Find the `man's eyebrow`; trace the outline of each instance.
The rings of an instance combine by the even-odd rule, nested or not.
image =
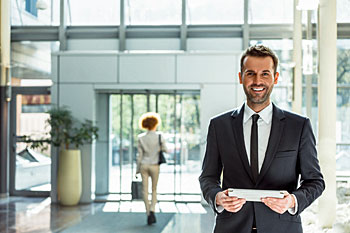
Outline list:
[[[265,70],[262,72],[267,72],[271,73],[271,71],[269,70]]]
[[[246,72],[251,72],[255,73],[255,71],[251,70],[246,70],[243,72],[248,73]]]

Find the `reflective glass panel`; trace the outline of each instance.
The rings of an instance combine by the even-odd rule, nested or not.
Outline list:
[[[110,172],[110,177],[109,192],[114,193],[121,193],[120,198],[124,200],[130,200],[131,196],[131,183],[136,171],[136,159],[138,155],[137,149],[138,143],[138,135],[147,131],[139,128],[139,119],[142,114],[148,111],[146,106],[149,105],[149,111],[156,111],[160,114],[161,122],[157,130],[162,133],[165,139],[168,150],[164,155],[168,163],[160,165],[160,174],[158,182],[158,200],[189,200],[189,199],[199,201],[198,197],[200,192],[199,184],[197,180],[200,173],[201,163],[201,158],[199,150],[200,138],[199,109],[199,95],[193,94],[150,94],[116,94],[111,96],[112,114],[111,124],[112,128],[111,141],[112,166]],[[151,182],[149,182],[149,190],[151,190]],[[188,195],[183,198],[183,194]]]
[[[16,190],[39,191],[51,191],[51,153],[50,144],[44,143],[38,148],[30,148],[34,143],[48,138],[49,128],[46,123],[46,121],[49,117],[48,111],[50,107],[51,101],[50,95],[17,95],[16,98],[16,148],[16,159],[15,188]],[[30,142],[24,142],[24,135],[29,139],[30,137]]]
[[[97,1],[91,0],[68,0],[68,8],[69,10],[67,15],[68,17],[68,24],[71,25],[120,25],[120,0],[101,0]]]
[[[18,0],[11,0],[11,25],[21,26],[32,25],[59,25],[59,18],[60,6],[59,4],[60,0],[24,0],[26,1]]]
[[[127,0],[125,3],[125,14],[126,16],[125,21],[127,25],[177,25],[181,24],[181,11],[182,13],[181,7],[182,1],[164,0],[161,1],[157,0]]]
[[[187,16],[186,21],[187,19],[187,24],[244,24],[244,1],[242,0],[187,0]]]
[[[249,6],[248,17],[248,22],[252,24],[274,24],[289,23],[293,23],[293,0],[271,0],[267,1],[255,0],[250,0]]]
[[[340,23],[349,23],[350,21],[350,13],[349,15],[350,9],[350,0],[337,0],[337,22]]]
[[[337,149],[336,160],[337,176],[341,176],[345,174],[349,174],[350,168],[350,127],[350,61],[350,40],[338,40],[337,43],[337,86],[338,84],[337,93],[337,112],[336,133]]]
[[[52,86],[51,75],[51,53],[58,51],[59,47],[59,42],[39,42],[23,41],[21,42],[15,42],[11,43],[11,60],[12,66],[11,70],[12,80],[12,86]]]

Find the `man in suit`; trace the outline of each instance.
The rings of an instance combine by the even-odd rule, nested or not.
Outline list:
[[[253,232],[264,233],[303,233],[300,213],[322,194],[325,185],[318,161],[315,140],[309,119],[293,113],[280,109],[269,100],[274,84],[277,84],[279,74],[277,71],[278,59],[274,52],[262,44],[248,48],[241,57],[241,70],[238,75],[247,98],[242,107],[211,119],[208,131],[206,151],[203,163],[202,172],[199,179],[203,196],[216,213],[216,221],[213,232],[224,233],[249,233]],[[284,198],[265,197],[259,202],[253,202],[240,198],[228,196],[228,188],[236,188],[270,190],[285,190]]]

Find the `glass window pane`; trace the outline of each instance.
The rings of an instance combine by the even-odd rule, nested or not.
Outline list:
[[[337,43],[338,50],[337,51],[337,83],[340,84],[350,84],[350,71],[349,73],[350,65],[350,40],[338,40]]]
[[[350,13],[349,15],[350,9],[350,0],[337,0],[337,22],[340,23],[349,23],[350,21]]]
[[[180,125],[178,126],[179,134],[179,141],[178,145],[181,149],[180,150],[180,158],[177,164],[181,167],[180,171],[176,180],[178,184],[177,187],[177,191],[181,193],[192,194],[200,194],[200,189],[198,179],[201,169],[200,139],[200,104],[199,106],[200,99],[199,95],[182,95],[179,102],[178,116]]]
[[[349,105],[350,101],[350,86],[342,88],[337,88],[337,139],[336,137],[338,143],[339,142],[350,143],[350,109]]]
[[[111,147],[111,164],[109,182],[109,191],[112,192],[120,192],[121,182],[120,155],[120,132],[121,128],[120,119],[120,106],[121,108],[120,101],[121,95],[112,95],[110,100],[111,102],[111,123],[110,121],[111,127],[110,141]]]
[[[249,6],[248,18],[248,22],[252,24],[268,24],[293,23],[293,0],[271,0],[267,1],[255,0],[251,0]]]
[[[348,173],[350,170],[350,145],[337,145],[336,160],[336,167],[337,175],[341,175],[348,174]]]
[[[28,25],[59,25],[59,4],[60,0],[45,0],[41,1],[29,0],[22,1],[18,0],[11,0],[11,25],[21,26]]]
[[[13,86],[48,86],[52,85],[51,76],[51,53],[58,51],[59,47],[59,42],[35,42],[23,41],[21,42],[15,42],[11,43],[11,59],[12,67],[11,71],[12,79],[11,81]]]
[[[68,3],[69,12],[68,13],[68,24],[73,25],[120,25],[120,0],[101,0],[97,1],[87,0],[89,1],[83,0],[69,0]]]
[[[211,0],[187,0],[187,24],[240,24],[244,23],[244,0],[215,0],[217,1]]]
[[[42,147],[34,149],[30,148],[31,144],[24,143],[21,139],[21,136],[27,136],[33,141],[47,139],[49,130],[45,123],[49,116],[46,112],[49,110],[51,102],[51,95],[16,95],[17,102],[16,113],[16,162],[15,185],[15,190],[46,191],[51,191],[51,182],[50,178],[51,174],[51,153],[50,144],[46,143]]]
[[[181,11],[182,13],[181,7],[182,1],[164,0],[161,1],[157,0],[130,0],[126,2],[125,6],[126,12],[125,11],[126,19],[126,24],[129,25],[177,25],[181,24]]]

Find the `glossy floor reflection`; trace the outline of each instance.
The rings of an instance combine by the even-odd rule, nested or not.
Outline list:
[[[68,207],[52,204],[50,198],[39,198],[9,197],[11,198],[0,199],[0,232],[12,233],[13,232],[73,232],[72,230],[77,229],[81,226],[86,227],[86,222],[92,219],[96,222],[94,229],[90,229],[84,232],[119,232],[123,233],[136,232],[150,232],[154,233],[161,232],[188,232],[183,228],[189,225],[191,226],[190,233],[199,232],[204,233],[211,232],[213,224],[213,214],[208,207],[204,207],[199,203],[185,203],[163,202],[157,203],[156,212],[159,216],[160,221],[162,215],[171,214],[161,228],[155,227],[150,230],[146,223],[146,216],[143,215],[144,211],[144,206],[142,201],[111,202],[101,203],[93,203],[85,205],[80,205],[72,207]],[[138,225],[138,229],[122,230],[116,227],[111,230],[106,230],[105,216],[116,216],[113,221],[117,220],[120,213],[127,213],[138,216],[140,222],[137,224],[130,218],[131,225]]]
[[[145,209],[142,201],[104,202],[97,202],[89,204],[70,207],[61,206],[56,204],[52,204],[50,198],[9,197],[9,198],[0,199],[0,233],[44,233],[48,232],[77,233],[102,233],[106,232],[129,233],[188,233],[211,233],[213,228],[214,220],[214,215],[209,207],[204,207],[199,203],[189,203],[159,202],[156,207],[156,214],[159,218],[159,224],[154,226],[148,226],[146,223]],[[346,195],[348,193],[347,188],[344,193],[344,198],[338,193],[338,200],[343,200],[337,204],[337,212],[336,221],[333,229],[321,229],[317,221],[318,206],[317,201],[304,211],[302,214],[304,232],[317,233],[350,233],[350,202]]]

